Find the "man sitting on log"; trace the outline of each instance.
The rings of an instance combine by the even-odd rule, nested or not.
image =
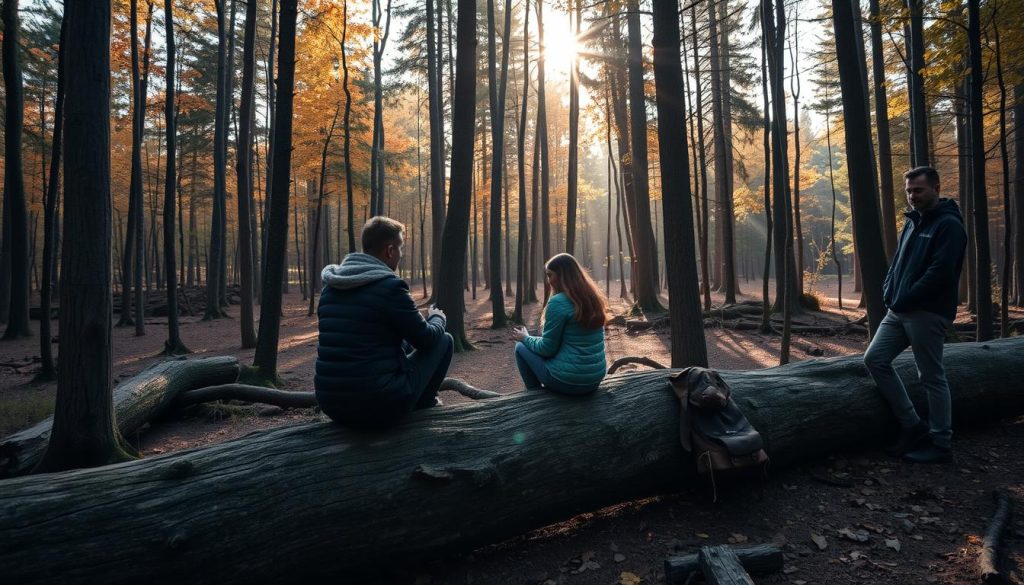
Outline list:
[[[452,359],[454,338],[445,332],[446,320],[444,311],[431,307],[425,320],[416,308],[407,283],[394,273],[402,257],[404,225],[392,219],[378,215],[366,222],[361,235],[362,253],[349,253],[339,265],[327,265],[322,272],[324,287],[318,308],[319,338],[315,378],[315,396],[323,412],[342,425],[364,428],[379,428],[394,422],[407,412],[440,404],[437,393]]]
[[[943,345],[947,330],[955,317],[958,303],[958,286],[967,240],[962,217],[956,202],[939,196],[940,185],[938,172],[930,167],[917,167],[905,173],[907,201],[912,209],[908,212],[897,250],[883,285],[883,299],[889,311],[881,323],[864,357],[865,365],[902,426],[897,442],[888,449],[889,454],[917,463],[934,463],[950,461],[951,419],[950,391],[942,364]],[[929,422],[922,421],[890,362],[908,346],[912,347],[922,385],[927,393]]]

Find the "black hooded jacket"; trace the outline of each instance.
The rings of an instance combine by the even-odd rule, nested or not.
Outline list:
[[[883,285],[883,298],[887,307],[896,313],[924,310],[937,314],[951,320],[955,317],[958,303],[959,283],[967,240],[963,219],[958,206],[954,200],[941,198],[934,207],[924,212],[913,210],[905,213],[907,220],[904,225],[896,254],[891,264]]]

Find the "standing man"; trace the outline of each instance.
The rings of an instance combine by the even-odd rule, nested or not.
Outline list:
[[[966,233],[957,202],[939,196],[940,184],[938,172],[932,167],[917,167],[905,173],[907,200],[910,206],[896,252],[883,285],[883,299],[889,311],[881,323],[864,357],[864,364],[902,426],[897,442],[886,450],[893,456],[902,456],[907,462],[936,463],[950,461],[951,405],[950,392],[942,364],[942,353],[946,332],[956,315],[960,275],[966,246]],[[908,345],[912,347],[921,383],[927,394],[929,419],[927,423],[919,417],[902,382],[890,364]]]
[[[327,265],[322,272],[324,288],[318,307],[319,339],[315,378],[315,396],[323,412],[342,425],[364,428],[379,428],[394,422],[407,412],[440,404],[437,394],[453,356],[453,337],[445,332],[446,320],[444,311],[431,307],[425,320],[418,311],[406,283],[394,273],[402,257],[404,225],[390,218],[377,215],[366,223],[361,232],[362,253],[349,253],[339,265]]]

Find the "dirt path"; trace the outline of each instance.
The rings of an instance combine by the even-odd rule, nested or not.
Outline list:
[[[469,555],[371,575],[370,580],[389,583],[483,583],[592,584],[629,583],[634,575],[645,583],[664,583],[662,563],[667,555],[696,551],[701,545],[730,542],[784,542],[786,572],[757,579],[757,583],[975,583],[975,558],[991,509],[989,490],[1006,486],[1020,501],[1024,494],[1024,460],[1021,456],[1024,419],[957,434],[955,463],[936,467],[907,466],[873,451],[838,455],[724,491],[718,504],[710,503],[707,486],[696,486],[674,495],[622,504],[554,525]],[[314,410],[265,413],[265,409],[250,406],[225,417],[208,415],[158,423],[130,439],[145,455],[211,444],[272,426],[325,419]],[[474,300],[467,294],[469,336],[478,350],[456,355],[449,373],[476,386],[507,393],[521,389],[508,330],[490,330],[490,303],[482,289]],[[278,368],[288,390],[311,391],[317,337],[315,317],[307,317],[307,304],[296,291],[286,296]],[[0,367],[0,436],[50,413],[56,384],[29,385],[34,365],[20,368]],[[779,338],[725,329],[706,329],[710,366],[726,370],[770,367],[778,364]],[[114,329],[114,374],[117,380],[133,375],[155,361],[164,339],[164,319],[147,319],[147,336],[135,337],[132,328]],[[251,363],[253,350],[238,350],[238,320],[201,321],[198,317],[182,317],[182,338],[197,356],[236,354],[242,363]],[[628,332],[620,326],[607,330],[608,360],[635,354],[669,364],[668,331]],[[866,340],[856,337],[794,337],[793,361],[810,358],[804,349],[818,347],[828,356],[863,352]],[[831,320],[858,319],[854,294],[844,294],[845,311],[838,311],[834,283],[822,282],[817,291]],[[27,364],[38,352],[37,339],[0,344],[0,364]],[[1017,520],[1010,529],[1011,564],[1024,561],[1024,522]],[[527,306],[527,324],[534,333],[539,325],[540,306]],[[629,305],[615,297],[611,301],[613,312],[624,313]],[[810,534],[825,536],[827,547],[820,551]],[[445,392],[445,403],[458,403],[467,399]],[[759,295],[760,285],[746,282],[744,289]],[[821,482],[823,476],[849,485],[842,487]],[[846,528],[864,543],[839,535]]]

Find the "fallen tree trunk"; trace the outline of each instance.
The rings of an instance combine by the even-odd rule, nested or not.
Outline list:
[[[0,573],[12,582],[114,583],[195,581],[225,583],[280,582],[347,575],[354,568],[412,560],[465,551],[616,502],[679,490],[692,476],[679,443],[676,399],[666,386],[674,369],[609,376],[594,396],[568,397],[542,392],[521,392],[491,400],[414,412],[398,426],[382,432],[357,432],[327,423],[299,425],[257,433],[227,443],[102,468],[0,481],[0,530],[6,545],[0,548]],[[894,427],[893,419],[858,356],[801,362],[767,370],[722,373],[739,405],[762,435],[776,466],[846,449],[861,449],[881,442]],[[953,394],[954,423],[961,426],[1024,412],[1024,337],[983,343],[947,345],[945,363]],[[895,362],[921,409],[925,402],[909,352]]]
[[[188,360],[171,360],[159,362],[116,386],[113,392],[113,403],[118,427],[122,435],[129,438],[141,429],[146,422],[166,411],[174,401],[179,393],[201,387],[231,382],[237,378],[239,370],[237,358],[229,356]],[[49,439],[52,422],[52,417],[0,440],[0,478],[22,475],[30,472],[43,455]]]

